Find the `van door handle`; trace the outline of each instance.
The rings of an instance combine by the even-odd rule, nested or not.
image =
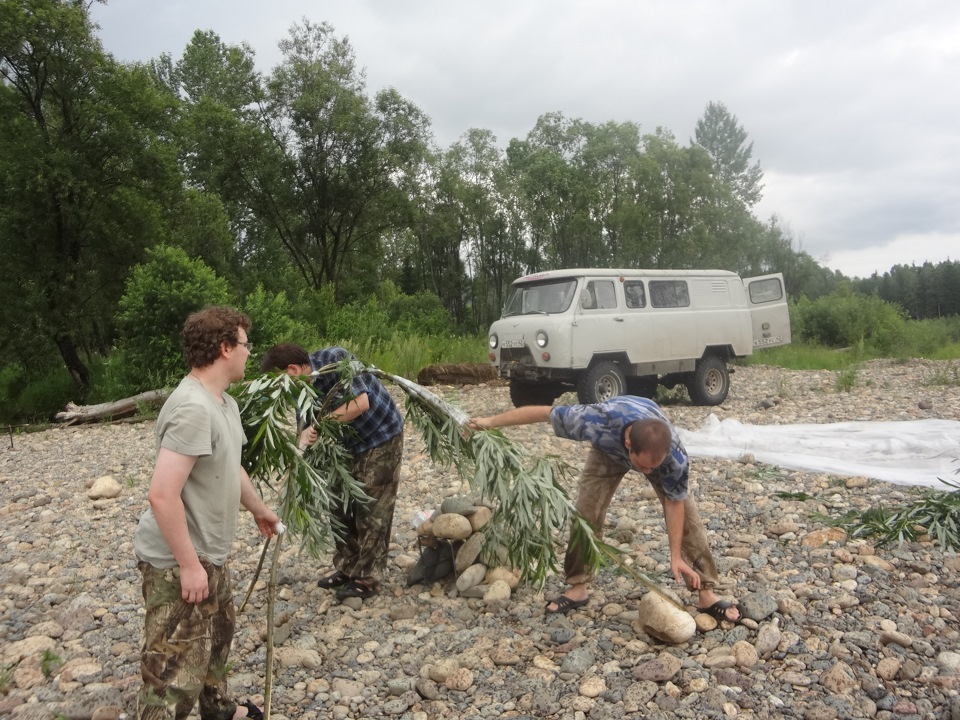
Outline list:
[[[625,319],[621,316],[617,316],[612,319],[617,322],[623,322],[624,320]]]

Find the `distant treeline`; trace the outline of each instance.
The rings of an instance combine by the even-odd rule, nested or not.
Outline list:
[[[381,328],[410,327],[403,318],[420,318],[432,332],[479,334],[498,316],[510,282],[521,274],[561,267],[723,268],[747,275],[783,272],[791,297],[818,298],[847,280],[822,266],[801,249],[782,219],[758,219],[753,210],[762,193],[762,173],[744,129],[723,104],[710,102],[685,145],[664,128],[644,133],[634,121],[591,123],[545,112],[526,136],[501,143],[489,130],[469,129],[450,147],[437,146],[427,116],[394,87],[370,93],[350,43],[325,23],[301,22],[279,41],[283,59],[266,73],[257,69],[248,45],[226,45],[213,31],[197,31],[179,57],[164,55],[147,64],[121,64],[103,50],[85,3],[77,0],[5,0],[0,6],[0,242],[5,271],[0,274],[0,365],[17,383],[29,367],[44,372],[59,361],[80,388],[92,385],[91,368],[121,350],[142,381],[163,370],[186,312],[213,301],[235,304],[254,315],[258,345],[311,330],[319,338],[348,327],[357,336],[374,337]],[[921,316],[958,311],[955,296],[936,301],[899,294],[890,297]]]
[[[948,316],[960,315],[960,261],[946,261],[936,264],[927,262],[919,266],[898,265],[882,275],[875,274],[869,278],[855,280],[854,285],[858,291],[868,295],[874,295],[886,301],[900,306],[912,319],[929,319]]]

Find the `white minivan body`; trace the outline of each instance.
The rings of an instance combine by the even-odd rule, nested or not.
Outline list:
[[[789,344],[792,336],[782,274],[743,279],[730,271],[708,270],[565,269],[528,275],[514,281],[501,318],[492,324],[489,335],[490,360],[500,377],[508,379],[514,405],[550,404],[566,390],[576,389],[580,403],[594,403],[623,393],[653,397],[659,384],[669,387],[685,383],[695,404],[719,405],[729,393],[729,360],[750,355],[755,348]]]

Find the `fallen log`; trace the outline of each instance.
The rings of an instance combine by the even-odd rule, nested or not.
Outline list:
[[[492,381],[498,379],[495,370],[490,364],[472,363],[461,363],[459,364],[440,364],[428,366],[419,371],[417,378],[417,383],[424,386],[437,384],[458,385],[478,384]]]
[[[135,414],[141,405],[161,405],[171,393],[171,389],[163,389],[144,392],[134,396],[110,402],[84,406],[79,406],[72,402],[67,403],[64,410],[54,416],[55,421],[71,424],[83,423],[122,418]]]

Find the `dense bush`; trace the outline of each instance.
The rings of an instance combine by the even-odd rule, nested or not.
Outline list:
[[[452,316],[442,303],[438,296],[430,292],[423,291],[410,295],[401,293],[392,281],[386,280],[378,287],[377,296],[387,313],[393,333],[428,335],[452,335],[454,326]]]
[[[135,267],[131,274],[119,304],[120,310],[117,317],[118,339],[115,353],[110,362],[122,378],[120,383],[129,394],[170,385],[186,372],[181,346],[181,334],[185,319],[191,313],[210,305],[230,305],[231,298],[227,283],[200,260],[190,258],[179,248],[160,246],[149,251],[147,261]]]
[[[14,364],[0,369],[0,420],[7,422],[16,422],[20,421],[41,422],[51,419],[54,414],[63,409],[66,403],[71,400],[81,401],[75,382],[64,366],[56,366],[30,372],[24,365]]]
[[[386,280],[378,288],[377,293],[363,302],[354,302],[338,307],[328,307],[322,334],[332,342],[345,339],[369,338],[376,342],[385,342],[402,335],[432,336],[453,335],[452,318],[437,296],[428,292],[421,292],[411,295],[402,294],[391,281]]]
[[[794,339],[834,348],[851,347],[863,344],[881,354],[896,354],[904,348],[906,320],[901,309],[876,297],[845,293],[834,293],[812,301],[802,296],[791,308],[791,322]]]
[[[269,347],[277,343],[286,342],[303,343],[305,336],[311,334],[307,327],[296,319],[294,309],[284,293],[271,294],[264,290],[263,286],[258,284],[255,290],[244,299],[242,310],[251,318],[252,326],[249,336],[254,345],[253,357],[254,357],[253,367],[259,367],[259,360]]]

